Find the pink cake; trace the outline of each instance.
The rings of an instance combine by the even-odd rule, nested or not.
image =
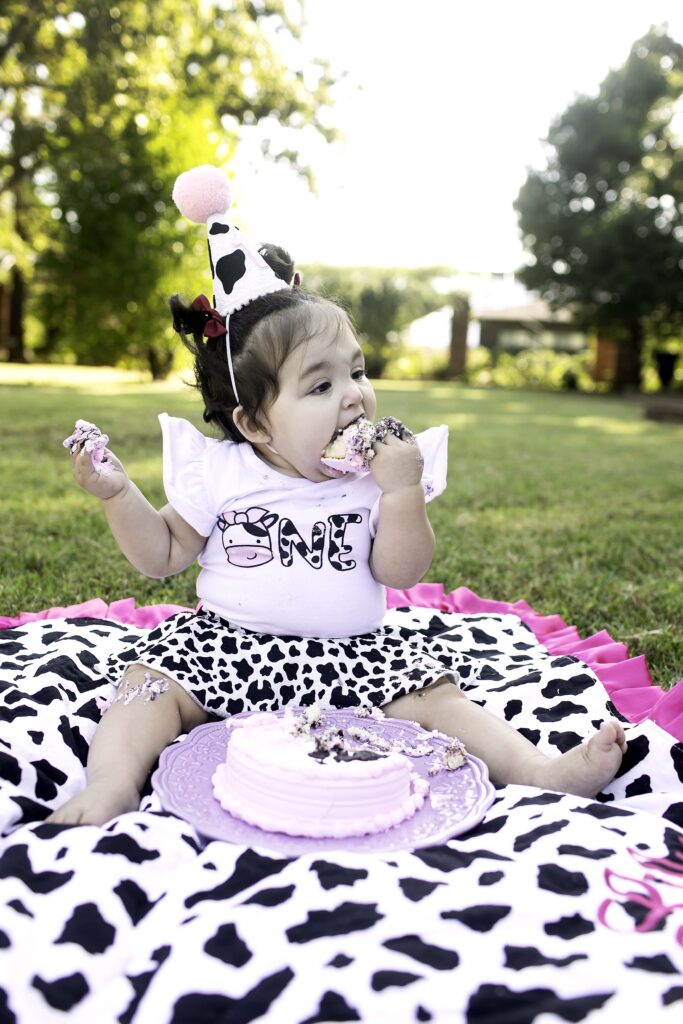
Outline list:
[[[300,728],[295,720],[266,713],[255,713],[246,718],[229,720],[230,736],[225,762],[219,765],[212,778],[214,795],[224,809],[234,816],[265,830],[299,836],[335,838],[364,835],[387,830],[410,817],[422,807],[430,785],[412,772],[409,759],[400,753],[381,753],[348,743],[339,730],[329,729],[316,736]]]
[[[414,435],[395,417],[384,417],[376,426],[364,417],[360,417],[337,435],[324,450],[321,461],[326,466],[339,472],[368,472],[370,462],[375,456],[373,445],[391,433],[404,440],[414,441]]]

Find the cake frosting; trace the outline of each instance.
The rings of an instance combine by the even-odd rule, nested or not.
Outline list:
[[[109,437],[101,432],[99,428],[93,423],[80,419],[75,422],[74,432],[61,443],[74,455],[83,449],[90,454],[92,465],[96,472],[105,474],[111,472],[112,464],[106,458],[111,454],[107,448]]]
[[[376,425],[364,417],[360,417],[344,429],[339,431],[322,453],[321,463],[339,472],[366,472],[375,454],[373,446],[376,442],[381,441],[390,433],[404,440],[414,441],[414,435],[402,422],[394,417],[384,417]]]
[[[388,830],[414,815],[422,807],[430,785],[412,770],[409,758],[402,753],[374,750],[368,745],[349,741],[340,729],[329,728],[313,734],[311,719],[257,712],[247,717],[227,720],[230,734],[225,761],[218,766],[212,778],[214,796],[229,814],[268,831],[317,838],[338,838],[371,834]]]

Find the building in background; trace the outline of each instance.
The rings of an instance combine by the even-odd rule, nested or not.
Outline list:
[[[576,327],[570,314],[567,310],[552,311],[544,300],[530,296],[526,304],[497,309],[481,309],[472,313],[479,325],[479,344],[495,352],[504,352],[514,355],[529,349],[546,349],[571,354],[576,354],[585,350],[589,344],[588,334]]]
[[[486,347],[495,356],[503,352],[513,355],[531,349],[548,349],[562,353],[575,354],[591,348],[591,336],[574,324],[571,314],[567,310],[552,311],[544,300],[524,288],[515,278],[514,273],[461,272],[439,280],[436,285],[446,296],[458,292],[469,297],[470,319],[467,335],[467,348]],[[406,340],[410,346],[448,351],[454,311],[450,302],[441,309],[415,321],[408,330]],[[612,372],[611,353],[603,347],[598,351],[600,366],[596,363],[596,375]]]

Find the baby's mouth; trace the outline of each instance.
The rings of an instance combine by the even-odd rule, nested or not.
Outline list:
[[[361,412],[361,414],[343,428],[341,427],[336,428],[332,436],[328,442],[328,445],[332,444],[346,429],[363,418],[365,414]]]

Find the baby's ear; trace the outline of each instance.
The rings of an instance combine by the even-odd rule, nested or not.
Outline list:
[[[235,425],[245,439],[253,444],[266,443],[271,440],[271,436],[267,429],[260,424],[257,420],[247,415],[242,406],[238,405],[233,411],[232,417]]]

